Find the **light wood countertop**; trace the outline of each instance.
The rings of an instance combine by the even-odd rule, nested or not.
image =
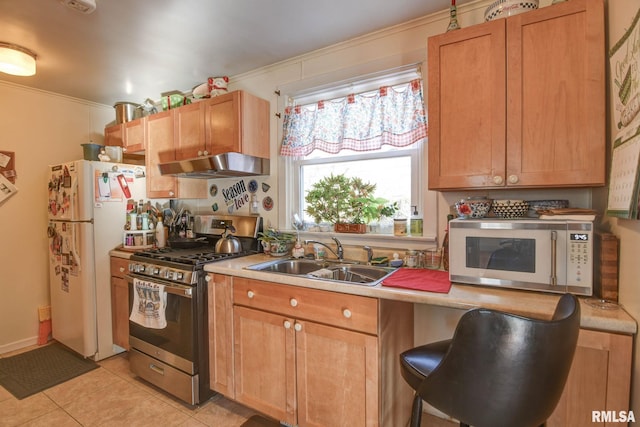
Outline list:
[[[480,307],[506,311],[522,315],[545,318],[552,315],[560,294],[503,289],[454,283],[448,294],[384,287],[379,284],[375,286],[367,286],[356,284],[347,284],[319,279],[312,279],[296,276],[245,269],[251,265],[275,259],[267,255],[252,255],[244,257],[214,262],[206,265],[204,269],[208,272],[290,285],[377,298],[395,300],[464,310]],[[602,309],[593,307],[584,301],[588,298],[581,297],[581,328],[626,334],[635,334],[637,330],[637,322],[620,306],[613,309]],[[124,251],[112,250],[109,255],[128,258],[133,254]]]

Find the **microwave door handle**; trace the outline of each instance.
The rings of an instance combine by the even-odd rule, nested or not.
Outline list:
[[[557,285],[557,231],[551,231],[551,268],[550,283],[553,287]]]

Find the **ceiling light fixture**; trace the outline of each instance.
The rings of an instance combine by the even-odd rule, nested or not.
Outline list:
[[[96,4],[95,0],[59,0],[64,4],[70,8],[71,8],[85,14],[89,14],[93,12],[96,8]]]
[[[4,42],[0,42],[0,71],[8,74],[20,76],[31,76],[36,74],[36,54],[30,50],[14,44]]]

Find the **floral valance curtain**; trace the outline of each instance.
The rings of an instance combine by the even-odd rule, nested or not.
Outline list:
[[[303,157],[318,149],[334,155],[344,149],[359,151],[372,151],[380,149],[383,144],[401,147],[414,143],[427,136],[427,126],[421,80],[415,79],[408,83],[392,86],[385,86],[373,91],[301,106],[292,106],[285,108],[283,138],[280,152],[281,156],[290,156]]]

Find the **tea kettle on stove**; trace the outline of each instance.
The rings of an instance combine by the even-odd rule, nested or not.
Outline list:
[[[233,225],[225,225],[225,229],[223,233],[221,238],[216,242],[215,249],[215,253],[237,253],[242,252],[242,246],[240,240],[236,237],[229,233],[234,233],[237,231]]]

